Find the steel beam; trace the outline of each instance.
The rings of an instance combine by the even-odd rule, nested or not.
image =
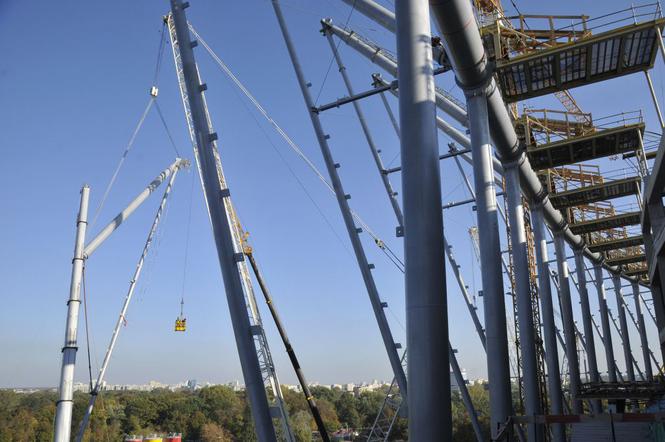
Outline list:
[[[559,367],[559,361],[552,295],[548,262],[548,252],[545,234],[545,224],[542,205],[536,204],[531,206],[532,223],[534,236],[536,261],[538,272],[538,284],[545,349],[545,356],[547,368],[548,396],[550,407],[549,414],[563,414],[563,396],[561,382],[561,375]],[[565,442],[565,427],[556,423],[553,427],[553,442]]]
[[[559,283],[559,298],[560,302],[564,336],[566,343],[569,372],[570,394],[573,414],[583,414],[582,401],[577,398],[579,392],[580,382],[580,375],[574,319],[570,292],[569,273],[568,265],[565,259],[565,244],[562,232],[554,232],[554,238],[555,252],[557,259],[557,267]]]
[[[608,374],[608,378],[609,382],[617,382],[616,373],[617,368],[615,362],[609,318],[607,307],[605,288],[603,284],[603,280],[602,267],[598,264],[594,264],[594,276],[600,312],[603,341],[605,352]]]
[[[176,169],[171,176],[163,195],[142,251],[131,279],[127,293],[113,331],[112,336],[93,388],[90,394],[90,399],[78,431],[76,438],[76,442],[82,442],[92,412],[104,380],[105,375],[120,331],[122,326],[125,322],[127,311],[143,267],[146,258],[156,232],[174,182],[177,174],[178,169]]]
[[[639,332],[646,377],[648,382],[653,380],[653,372],[650,359],[649,349],[644,318],[641,308],[640,297],[640,288],[638,283],[632,283],[633,294],[635,309],[635,314],[637,318]]]
[[[591,312],[588,294],[587,283],[583,252],[574,250],[577,279],[577,287],[580,298],[580,302],[587,358],[590,377],[591,382],[600,382],[600,373],[598,369],[594,335],[593,334],[593,326],[591,320]],[[595,400],[590,403],[592,403],[594,414],[602,413],[601,402]]]
[[[377,321],[382,338],[391,366],[402,396],[407,398],[407,380],[397,350],[396,345],[389,327],[371,270],[348,202],[350,196],[345,193],[338,171],[339,165],[334,162],[330,148],[328,144],[329,135],[325,134],[318,114],[313,111],[314,103],[309,88],[309,84],[306,80],[282,13],[280,4],[278,0],[273,0],[272,3],[277,20],[287,48],[304,101],[309,113],[312,124],[331,182],[356,259]],[[439,206],[438,213],[442,212]]]
[[[484,89],[466,92],[467,106],[469,112],[472,155],[474,162],[473,170],[476,193],[477,207],[476,213],[478,225],[487,347],[487,358],[490,396],[491,436],[496,437],[501,427],[513,413],[511,394],[510,375],[503,278],[501,262],[497,259],[501,254],[493,169],[486,96]]]
[[[396,30],[397,52],[400,63],[398,79],[400,85],[399,108],[403,206],[404,210],[404,241],[408,367],[409,441],[452,441],[452,423],[450,397],[450,361],[447,353],[441,350],[448,341],[448,320],[443,235],[443,218],[441,208],[441,183],[438,152],[431,41],[423,38],[430,30],[428,0],[414,0],[396,3]]]
[[[80,299],[82,278],[85,258],[83,253],[87,224],[89,195],[90,189],[86,184],[81,191],[80,203],[76,226],[76,235],[69,293],[67,318],[64,345],[62,349],[62,359],[58,398],[56,405],[54,433],[54,442],[70,442],[73,402],[73,387],[76,356],[78,348],[77,340],[78,320],[81,301]]]
[[[358,102],[354,100],[353,106],[373,158],[377,167],[381,171],[385,170],[384,165],[365,118],[364,113]],[[340,73],[347,90],[350,95],[354,95],[354,90],[342,59],[330,33],[324,31]],[[403,226],[404,220],[402,212],[396,197],[397,195],[392,186],[386,173],[381,173],[381,179],[400,227]]]
[[[473,404],[470,394],[469,394],[465,379],[464,379],[454,350],[449,343],[449,357],[453,373],[460,390],[460,395],[471,420],[471,424],[475,434],[477,442],[482,442],[485,440],[478,420],[478,415]]]
[[[620,327],[620,334],[622,342],[625,363],[628,380],[634,383],[635,379],[635,372],[632,363],[632,355],[628,331],[626,315],[624,307],[623,296],[621,289],[621,281],[619,275],[613,275],[613,282]]]
[[[184,10],[189,4],[180,0],[170,0],[174,25],[179,47],[189,107],[193,124],[193,140],[196,144],[200,172],[223,280],[247,395],[254,422],[254,428],[259,442],[276,442],[276,437],[254,339],[254,332],[250,324],[242,281],[238,268],[238,256],[235,251],[233,234],[226,208],[225,200],[230,196],[229,188],[222,188],[217,168],[217,149],[215,144],[216,136],[208,119],[203,93],[205,89],[200,80],[194,56],[186,15]]]
[[[504,164],[504,174],[507,197],[510,240],[511,239],[514,276],[519,327],[519,341],[522,362],[525,405],[525,413],[529,415],[538,415],[542,413],[537,364],[536,347],[531,292],[526,234],[524,219],[524,211],[519,180],[518,161],[508,164]],[[528,441],[541,441],[545,439],[543,426],[532,423],[527,426]]]

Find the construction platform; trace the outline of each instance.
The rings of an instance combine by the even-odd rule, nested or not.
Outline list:
[[[645,124],[641,122],[597,131],[581,137],[567,139],[539,146],[528,147],[527,152],[531,165],[536,170],[541,170],[619,154],[640,149],[641,141],[645,128]]]
[[[635,263],[642,262],[646,262],[646,257],[644,253],[639,253],[637,254],[620,256],[615,258],[608,258],[606,261],[607,264],[613,266],[618,266]]]
[[[528,54],[515,57],[506,62],[497,61],[496,73],[506,103],[511,103],[622,76],[652,68],[658,51],[658,39],[665,24],[665,19],[659,18],[642,23],[633,24],[574,41],[570,43],[547,48]]]
[[[630,237],[612,240],[603,241],[592,243],[588,247],[591,252],[602,252],[636,246],[644,244],[644,237],[640,235]]]
[[[599,231],[639,224],[641,220],[641,211],[635,211],[611,216],[594,219],[586,221],[577,222],[570,224],[571,231],[576,234],[586,234]]]
[[[562,192],[550,193],[549,198],[555,208],[560,209],[582,205],[638,194],[641,180],[638,176],[624,179],[610,181],[595,185],[589,186],[585,186],[575,189]]]

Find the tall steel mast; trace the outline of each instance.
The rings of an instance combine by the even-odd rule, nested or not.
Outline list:
[[[224,175],[216,142],[217,136],[213,129],[207,108],[204,93],[207,87],[200,79],[193,52],[196,42],[191,41],[185,10],[190,5],[180,0],[171,0],[171,14],[166,18],[187,123],[203,188],[219,259],[235,337],[257,437],[260,442],[276,441],[276,435],[271,416],[275,416],[280,423],[283,435],[288,441],[295,441],[288,423],[288,417],[279,382],[274,367],[252,286],[249,270],[244,257],[240,224],[230,198],[230,192]],[[266,387],[272,388],[273,404],[269,405]]]

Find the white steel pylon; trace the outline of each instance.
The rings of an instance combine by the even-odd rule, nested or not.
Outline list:
[[[241,279],[255,347],[265,387],[270,389],[268,396],[274,426],[277,434],[281,434],[282,438],[290,442],[295,442],[289,423],[286,407],[270,351],[258,308],[248,267],[245,260],[237,259],[237,268]],[[201,166],[195,132],[195,128],[190,107],[179,43],[176,33],[176,27],[173,15],[169,14],[165,19],[168,27],[175,67],[177,75],[188,128],[200,177],[202,176],[200,168]],[[243,256],[243,232],[229,195],[222,200],[232,235],[234,252],[237,257]],[[228,188],[223,171],[218,149],[215,144],[214,152],[216,169],[219,180],[219,191],[223,191]],[[213,132],[204,95],[202,95],[207,121],[211,134]]]

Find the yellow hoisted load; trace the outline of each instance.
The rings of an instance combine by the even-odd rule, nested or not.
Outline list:
[[[181,298],[181,310],[180,315],[176,318],[175,323],[174,331],[177,332],[182,332],[186,331],[186,318],[185,318],[183,313],[184,305],[184,298],[185,297]]]

